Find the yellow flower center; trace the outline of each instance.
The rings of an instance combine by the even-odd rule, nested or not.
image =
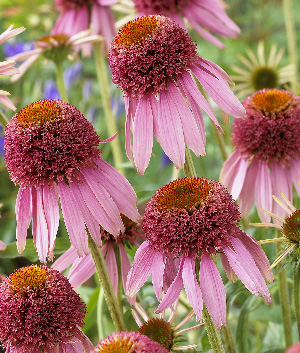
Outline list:
[[[57,46],[62,46],[66,45],[66,44],[70,38],[71,37],[65,34],[57,34],[55,35],[50,35],[44,36],[38,40],[37,44],[37,47],[41,47],[39,44],[39,42],[45,43],[49,45],[50,46],[59,47]]]
[[[287,218],[286,219],[282,226],[282,231],[285,236],[290,240],[293,242],[299,243],[300,239],[300,210],[297,210]]]
[[[262,111],[267,115],[275,113],[285,109],[290,104],[291,100],[291,94],[286,91],[275,89],[271,89],[269,90],[265,90],[257,92],[252,99],[252,102],[255,108]]]
[[[124,338],[117,337],[112,341],[106,342],[103,344],[101,344],[101,347],[97,347],[97,348],[96,352],[107,353],[126,353],[134,351],[133,342],[128,341]]]
[[[36,291],[40,289],[44,286],[50,275],[48,269],[35,265],[25,267],[21,268],[14,272],[9,278],[8,282],[11,289],[17,293],[22,294],[24,293],[24,288],[28,289],[28,288]]]
[[[182,178],[174,181],[160,189],[159,193],[157,196],[157,203],[159,208],[163,210],[178,209],[183,209],[190,210],[193,206],[197,207],[207,199],[211,190],[211,186],[208,184],[207,180],[199,178]]]
[[[45,100],[41,101],[35,102],[27,106],[18,113],[17,112],[16,118],[25,128],[31,123],[35,123],[41,126],[47,122],[56,119],[59,114],[59,108],[57,103],[53,101],[49,100]]]
[[[140,42],[149,36],[151,36],[153,32],[157,27],[157,21],[158,23],[157,17],[153,16],[144,16],[134,20],[127,23],[124,27],[120,29],[114,40],[115,44],[124,46],[129,48],[133,44],[139,43]]]

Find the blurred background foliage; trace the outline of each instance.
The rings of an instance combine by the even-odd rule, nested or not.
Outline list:
[[[195,30],[189,29],[190,34],[197,43],[199,55],[218,64],[231,75],[231,65],[239,65],[238,54],[245,55],[248,47],[256,53],[258,41],[264,40],[267,54],[273,43],[286,50],[281,65],[289,64],[287,53],[287,43],[282,5],[281,0],[228,0],[228,13],[241,29],[241,35],[236,39],[222,39],[227,49],[221,50],[201,39]],[[237,349],[239,353],[283,352],[284,340],[278,296],[277,280],[269,287],[272,295],[272,305],[266,306],[264,301],[251,295],[240,282],[226,284],[230,325],[237,343]],[[58,14],[54,6],[54,0],[0,0],[0,29],[1,33],[13,23],[14,27],[25,26],[27,30],[5,45],[0,47],[0,62],[22,48],[31,48],[34,41],[45,35],[49,34]],[[97,81],[94,61],[92,57],[83,59],[78,62],[65,62],[65,79],[70,103],[76,106],[93,124],[102,139],[109,137],[105,126],[99,88]],[[15,243],[15,229],[16,225],[14,209],[18,188],[13,185],[8,176],[3,157],[3,130],[0,130],[0,203],[2,203],[0,225],[0,239],[9,245],[7,251],[0,256],[0,273],[8,275],[18,267],[38,261],[32,241],[28,241],[25,252],[22,256],[17,254]],[[41,60],[35,63],[20,80],[13,84],[4,76],[0,78],[1,89],[9,91],[18,111],[31,102],[46,98],[59,98],[55,82],[55,69],[52,63]],[[137,193],[141,210],[146,202],[157,189],[171,180],[174,172],[172,165],[155,141],[152,158],[144,176],[136,175],[136,170],[132,168],[123,150],[127,177]],[[114,330],[105,302],[101,302],[101,291],[97,285],[97,279],[93,278],[78,290],[88,308],[85,331],[96,344],[99,335],[105,337]],[[199,176],[217,179],[224,160],[215,141],[215,128],[205,116],[207,137],[206,158],[193,158]],[[118,131],[124,147],[124,130],[125,114],[122,93],[111,83],[110,89],[112,107],[118,119]],[[188,334],[188,343],[200,345],[194,352],[209,352],[210,348],[205,329],[201,328]],[[64,223],[61,222],[55,250],[56,258],[70,246]],[[157,305],[150,283],[141,290],[142,304],[145,309],[154,310]],[[274,237],[274,231],[270,229],[247,227],[248,220],[244,220],[242,228],[257,239]],[[215,111],[226,134],[223,139],[227,154],[231,153],[230,135],[231,125],[224,125],[220,111]],[[296,31],[300,32],[300,1],[294,1],[293,10],[296,27]],[[137,329],[125,299],[124,299],[126,323],[130,329]],[[113,163],[109,144],[102,144],[102,156],[107,162]],[[271,263],[275,258],[275,247],[271,245],[263,246]],[[188,310],[183,298],[178,309],[183,316]],[[253,209],[248,218],[253,222],[260,222],[256,213]],[[5,111],[9,118],[13,116],[13,111]],[[291,269],[287,266],[289,278],[292,278]],[[102,325],[98,331],[96,324],[97,320]],[[296,340],[296,328],[294,324],[294,338]],[[225,283],[227,277],[221,273]],[[183,172],[179,171],[178,176],[183,176]],[[135,255],[131,249],[131,259]],[[27,238],[31,238],[29,229]],[[122,14],[115,14],[117,19]],[[300,207],[299,199],[296,203]]]

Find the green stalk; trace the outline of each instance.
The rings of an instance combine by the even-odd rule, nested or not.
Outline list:
[[[300,273],[300,266],[298,265],[297,264],[294,268],[294,301],[295,313],[298,331],[298,338],[300,341],[300,312],[299,287],[300,283],[299,279]]]
[[[283,269],[280,262],[277,266],[278,283],[279,289],[279,298],[281,306],[282,315],[282,319],[284,328],[285,342],[286,348],[290,347],[293,344],[292,327],[291,311],[289,295],[287,277],[286,269]],[[276,242],[276,248],[277,256],[279,255],[281,248],[281,244]],[[276,237],[280,237],[280,231],[276,230]]]
[[[117,264],[118,272],[118,280],[117,299],[120,309],[122,313],[123,308],[122,297],[123,289],[122,291],[123,286],[122,281],[121,260],[119,248],[118,244],[117,246],[114,247],[114,250]]]
[[[96,267],[96,269],[104,294],[104,296],[114,324],[117,332],[126,331],[125,325],[123,319],[122,313],[121,312],[116,298],[113,289],[105,263],[105,260],[101,251],[97,247],[89,233],[88,238],[88,243],[89,249]]]
[[[210,118],[210,121],[211,125],[214,135],[215,138],[220,151],[223,161],[226,161],[228,156],[227,153],[225,144],[223,136],[219,132],[214,124]]]
[[[227,323],[226,326],[222,326],[222,331],[225,343],[226,348],[226,352],[229,353],[236,353],[236,348],[235,350],[234,342],[230,326],[227,319]]]
[[[185,157],[184,172],[186,177],[197,177],[194,165],[192,159],[191,153],[188,147],[186,145],[185,147]]]
[[[104,292],[101,286],[99,289],[99,292],[97,306],[97,319],[98,335],[98,339],[100,340],[104,338],[104,332],[102,323],[103,311]]]
[[[6,126],[8,122],[8,120],[6,116],[2,111],[0,108],[0,124],[3,128],[4,131],[6,127]]]
[[[203,310],[203,317],[205,324],[206,329],[209,340],[213,353],[225,353],[224,347],[223,347],[220,334],[218,329],[217,328],[208,312],[206,307],[204,303]]]
[[[96,69],[97,77],[100,88],[101,98],[105,116],[105,120],[109,136],[113,136],[118,130],[116,120],[111,108],[110,97],[109,90],[110,82],[107,71],[106,57],[104,48],[102,43],[94,43],[94,50]],[[123,162],[122,151],[121,149],[119,135],[111,142],[112,151],[114,162],[115,167],[121,174],[125,175],[125,170],[121,166]]]
[[[64,81],[64,77],[63,62],[55,62],[56,74],[56,81],[58,89],[59,92],[62,100],[66,102],[68,102],[68,98],[66,90]]]
[[[294,73],[293,78],[294,76],[293,86],[294,90],[299,82],[299,69],[298,60],[297,43],[297,39],[294,20],[293,15],[293,1],[291,0],[283,0],[283,10],[284,14],[286,31],[288,48],[288,52],[290,60],[290,63],[294,65]]]

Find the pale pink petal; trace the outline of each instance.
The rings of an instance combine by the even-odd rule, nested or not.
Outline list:
[[[290,160],[290,172],[292,180],[294,184],[296,190],[299,196],[300,196],[300,186],[298,183],[299,180],[300,182],[300,159],[298,158],[294,158]]]
[[[232,282],[237,280],[237,277],[229,263],[227,257],[222,253],[221,252],[220,257],[221,261],[224,269],[229,280],[232,281]]]
[[[26,243],[27,231],[31,221],[32,217],[31,193],[31,187],[27,187],[25,190],[21,185],[17,196],[15,209],[17,222],[16,234],[18,251],[20,254],[24,251]]]
[[[165,267],[165,265],[164,257],[163,253],[157,253],[156,258],[155,266],[153,266],[152,273],[152,280],[154,291],[156,296],[159,301],[161,300],[162,291],[163,287],[163,279]]]
[[[269,170],[267,163],[262,161],[258,161],[258,168],[257,173],[258,171],[255,190],[255,196],[257,211],[260,218],[262,222],[266,223],[270,223],[270,216],[265,212],[258,208],[262,208],[266,210],[271,211],[272,205],[272,195],[271,180]]]
[[[182,274],[184,261],[184,258],[182,258],[181,261],[177,274],[174,280],[165,295],[163,299],[160,303],[155,313],[159,313],[165,310],[171,306],[176,300],[178,298],[182,288],[183,284]]]
[[[7,107],[8,108],[14,111],[16,110],[16,108],[12,101],[7,97],[7,93],[9,94],[8,92],[2,91],[0,89],[0,103],[1,103]],[[3,93],[4,92],[6,93]]]
[[[168,92],[171,99],[175,108],[180,119],[183,130],[185,144],[194,152],[197,157],[201,155],[205,155],[205,148],[204,144],[202,140],[202,136],[199,130],[194,117],[190,109],[183,98],[177,87],[171,82],[168,85]]]
[[[172,257],[167,257],[164,259],[165,263],[164,280],[164,288],[166,292],[166,288],[170,287],[176,276],[179,268],[177,259],[174,260]]]
[[[39,54],[37,54],[30,57],[26,60],[18,67],[19,71],[20,72],[12,76],[10,80],[11,82],[15,82],[20,78],[23,76],[23,75],[32,64],[39,58]]]
[[[110,279],[112,286],[114,290],[115,295],[117,295],[118,287],[118,269],[115,254],[112,242],[109,242],[108,244],[105,262],[106,262],[107,269]]]
[[[272,283],[273,281],[273,275],[271,270],[269,270],[270,264],[268,259],[260,244],[252,237],[246,233],[242,231],[241,231],[239,235],[239,239],[243,244],[250,254],[263,277],[267,282]]]
[[[167,90],[161,92],[159,97],[158,116],[158,122],[161,140],[160,143],[163,149],[167,155],[173,162],[177,168],[183,169],[184,165],[185,157],[185,146],[184,139],[183,130],[180,117],[175,107],[170,95]]]
[[[73,265],[70,270],[68,276],[69,281],[73,288],[78,288],[90,278],[96,271],[95,265],[91,255],[89,254],[87,255],[79,258],[77,255],[77,257],[73,264]]]
[[[248,167],[248,161],[241,157],[233,171],[232,175],[231,190],[230,192],[235,200],[239,197],[241,191],[244,184],[245,179]]]
[[[143,96],[145,97],[141,97],[137,108],[133,125],[133,152],[134,162],[137,168],[137,172],[143,175],[145,170],[149,163],[151,155],[153,144],[153,117],[150,102],[147,96]]]
[[[129,272],[131,267],[127,252],[123,244],[121,242],[118,244],[119,248],[121,263],[121,270],[123,286],[125,293],[126,291],[126,284],[127,276]]]
[[[78,257],[77,251],[71,244],[71,247],[62,255],[51,265],[51,268],[53,268],[61,272],[70,266]]]
[[[133,148],[131,134],[134,117],[137,105],[135,100],[126,96],[124,98],[126,115],[125,128],[125,148],[126,154],[129,159],[133,165],[134,165],[132,153]]]
[[[136,294],[146,281],[150,275],[152,271],[152,267],[155,263],[156,257],[156,252],[150,248],[149,244],[146,240],[137,250],[132,267],[128,274],[127,278],[126,287],[126,294],[130,299]]]
[[[0,240],[0,251],[4,251],[6,248],[6,244],[4,243]]]
[[[221,170],[219,179],[221,183],[228,187],[229,183],[231,178],[232,172],[234,168],[241,158],[241,156],[239,152],[238,151],[234,151],[227,159],[224,163]]]
[[[218,270],[214,262],[208,254],[203,253],[201,259],[200,266],[199,279],[203,297],[203,299],[208,311],[217,327],[219,328],[223,325],[226,325],[226,299],[225,288],[222,279]]]
[[[11,38],[23,32],[26,29],[23,27],[21,27],[13,29],[12,30],[13,26],[14,25],[10,25],[7,30],[6,30],[1,34],[0,35],[0,44],[4,43],[5,42]]]
[[[70,238],[71,242],[77,250],[79,256],[83,256],[84,252],[86,255],[88,252],[87,235],[83,218],[78,208],[77,203],[71,190],[68,186],[64,181],[59,181],[58,185],[59,187],[60,198],[62,211],[67,230]]]
[[[195,312],[197,321],[201,321],[202,319],[203,302],[201,290],[196,278],[195,266],[195,262],[191,257],[186,257],[184,261],[182,276],[184,286],[187,296],[192,307]]]

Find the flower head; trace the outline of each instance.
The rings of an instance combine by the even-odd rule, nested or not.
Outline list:
[[[34,49],[17,54],[9,58],[10,59],[18,61],[24,61],[19,67],[19,73],[15,74],[11,79],[13,82],[18,80],[36,60],[40,58],[41,56],[45,59],[50,60],[54,62],[59,63],[67,59],[73,59],[76,57],[78,48],[81,48],[82,45],[86,43],[91,43],[100,41],[101,37],[97,35],[90,35],[92,30],[86,30],[76,34],[72,36],[62,33],[55,34],[44,36],[34,43],[35,48]]]
[[[237,119],[233,122],[232,141],[236,151],[231,155],[224,165],[219,179],[228,187],[234,198],[238,198],[242,214],[247,215],[255,200],[259,215],[262,221],[268,222],[269,216],[261,211],[259,207],[270,210],[276,213],[279,209],[272,201],[272,193],[279,197],[278,190],[283,190],[287,197],[291,200],[292,186],[293,181],[299,194],[299,188],[296,182],[300,177],[299,171],[300,161],[300,129],[299,125],[300,113],[300,97],[285,90],[273,89],[263,89],[246,98],[243,102],[247,115],[245,119]]]
[[[72,288],[68,280],[57,271],[43,266],[31,265],[17,270],[4,280],[0,286],[0,336],[3,346],[7,348],[7,352],[26,352],[30,353],[47,352],[51,352],[55,349],[66,352],[74,352],[75,348],[89,351],[91,344],[89,340],[78,327],[83,326],[83,321],[85,314],[85,305],[81,300],[79,296]]]
[[[203,299],[211,316],[218,327],[226,323],[226,299],[224,286],[220,274],[211,257],[220,252],[222,262],[228,277],[232,278],[232,271],[236,274],[250,291],[257,295],[262,294],[267,302],[270,303],[270,296],[263,278],[272,281],[272,273],[268,271],[269,263],[264,253],[255,240],[241,230],[238,226],[240,216],[236,204],[226,189],[219,182],[203,178],[183,178],[172,182],[158,190],[148,203],[145,210],[143,226],[146,240],[137,251],[132,268],[129,273],[126,287],[128,296],[132,297],[139,289],[151,273],[155,292],[160,302],[157,312],[163,311],[175,301],[184,285],[189,300],[199,321],[201,320]],[[195,265],[196,260],[200,262],[199,283],[196,276]],[[169,287],[165,295],[161,301],[162,289]]]
[[[93,127],[77,109],[69,104],[60,100],[43,100],[31,104],[15,115],[8,124],[5,131],[5,159],[11,180],[20,187],[16,204],[17,224],[17,243],[19,252],[24,251],[27,229],[32,219],[33,239],[41,261],[45,262],[47,255],[51,260],[59,219],[59,207],[57,201],[59,197],[67,229],[72,243],[78,251],[79,257],[88,253],[86,226],[97,245],[101,246],[100,224],[105,229],[116,236],[125,229],[120,214],[124,214],[134,221],[138,221],[139,217],[135,204],[137,200],[134,191],[126,179],[100,157],[101,151],[98,147],[100,140]]]
[[[279,68],[279,65],[284,53],[283,49],[277,51],[277,45],[273,44],[271,48],[269,58],[265,60],[265,51],[264,42],[260,41],[257,48],[257,58],[251,49],[247,50],[248,57],[241,55],[237,55],[244,67],[232,66],[232,70],[237,74],[230,77],[237,83],[233,89],[237,93],[237,97],[240,98],[248,94],[251,94],[259,90],[266,88],[276,88],[293,80],[294,68],[292,64]]]
[[[94,351],[94,353],[110,353],[115,352],[122,353],[126,353],[130,352],[135,353],[165,353],[169,352],[168,350],[146,336],[141,334],[137,332],[115,332],[99,342],[97,346]]]
[[[144,16],[127,23],[118,33],[113,40],[109,53],[109,58],[113,81],[124,92],[126,112],[125,144],[127,155],[136,166],[139,173],[144,173],[150,159],[153,142],[153,134],[161,145],[166,153],[178,168],[183,168],[185,143],[198,156],[205,154],[205,133],[201,109],[207,113],[219,129],[222,130],[216,119],[210,106],[199,91],[195,82],[189,71],[191,70],[213,99],[226,113],[240,117],[244,115],[244,110],[240,103],[230,90],[227,82],[231,80],[222,69],[213,63],[198,57],[196,50],[196,45],[186,31],[175,22],[167,17],[158,16]],[[131,131],[133,135],[133,145],[131,139]]]
[[[221,48],[225,48],[222,42],[210,33],[218,34],[224,37],[231,37],[235,38],[240,32],[239,28],[227,15],[222,4],[218,1],[214,0],[208,3],[206,0],[134,0],[134,5],[137,11],[138,16],[149,15],[162,15],[171,18],[179,23],[183,28],[184,26],[181,17],[186,18],[194,28],[204,39]]]

